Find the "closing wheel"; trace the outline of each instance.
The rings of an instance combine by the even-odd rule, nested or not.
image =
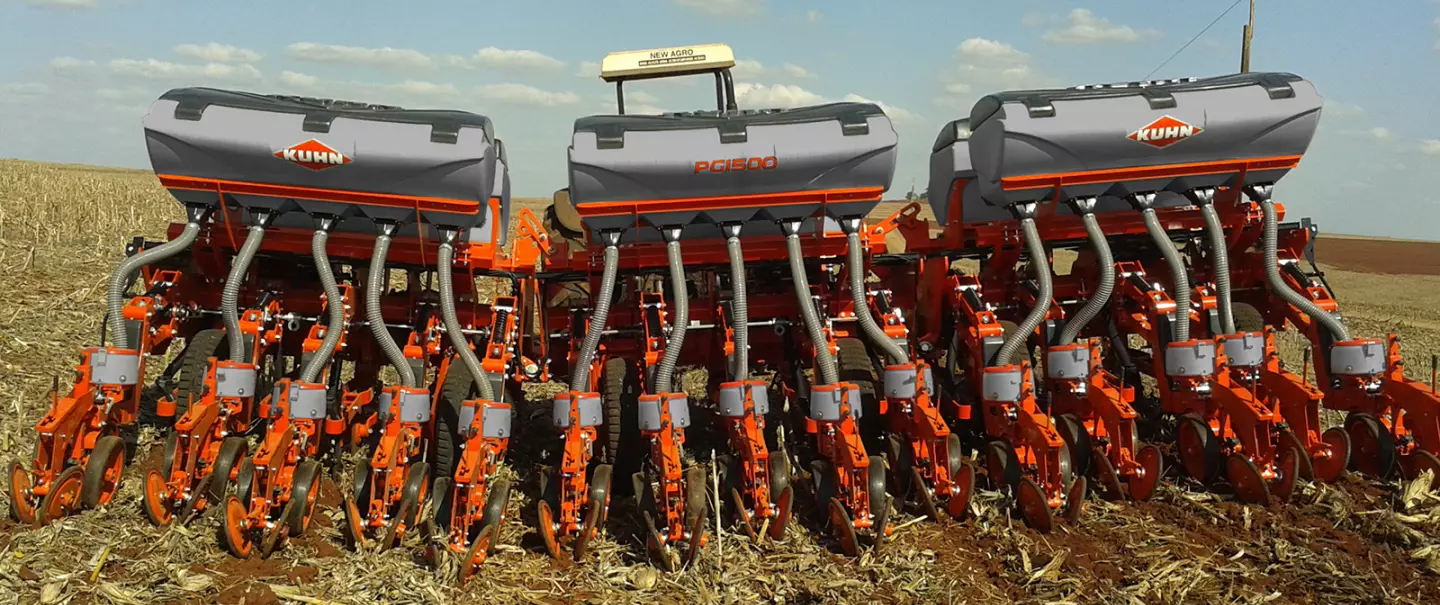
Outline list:
[[[1062,516],[1065,521],[1071,524],[1077,523],[1083,514],[1088,490],[1088,478],[1084,476],[1079,476],[1071,484],[1066,495],[1066,501]]]
[[[1230,455],[1227,461],[1227,475],[1238,499],[1244,502],[1258,504],[1264,506],[1269,504],[1271,496],[1269,486],[1252,460],[1244,454],[1237,452]]]
[[[168,487],[159,470],[151,469],[145,475],[142,493],[142,506],[147,518],[152,524],[162,527],[169,525],[173,521],[175,514],[171,511],[168,499]]]
[[[1350,469],[1380,479],[1388,479],[1395,470],[1397,454],[1392,436],[1387,428],[1373,415],[1366,413],[1352,413],[1346,418],[1345,427],[1350,439],[1352,447],[1350,462]]]
[[[488,556],[499,529],[496,524],[485,524],[465,553],[465,558],[461,562],[459,572],[459,579],[462,583],[466,581],[478,570]]]
[[[495,481],[489,488],[481,521],[482,526],[495,525],[497,529],[492,544],[499,542],[498,527],[503,524],[506,518],[506,507],[508,503],[511,486],[510,481],[504,477]]]
[[[1322,440],[1328,447],[1313,455],[1312,461],[1315,477],[1318,481],[1325,483],[1333,483],[1345,474],[1351,458],[1351,442],[1349,434],[1342,427],[1333,427],[1322,433]]]
[[[548,502],[543,499],[537,503],[537,511],[538,529],[547,553],[553,558],[560,559],[561,553],[556,534],[556,526],[551,508]]]
[[[1269,489],[1273,497],[1282,503],[1288,502],[1301,475],[1300,466],[1300,461],[1308,458],[1303,449],[1296,449],[1299,445],[1285,446],[1282,441],[1281,451],[1276,462],[1275,471],[1277,476],[1270,482]]]
[[[987,443],[986,448],[986,456],[985,460],[990,489],[1000,491],[1013,490],[1018,487],[1021,480],[1021,472],[1018,456],[1008,442],[998,439]]]
[[[839,499],[831,497],[828,503],[831,526],[842,550],[847,556],[854,557],[858,556],[859,550],[859,543],[853,523],[850,516]]]
[[[1433,453],[1417,447],[1410,453],[1400,458],[1401,469],[1406,479],[1412,480],[1418,478],[1422,472],[1428,470],[1432,472],[1432,479],[1429,488],[1434,489],[1440,482],[1440,459]]]
[[[963,447],[959,435],[952,433],[947,436],[945,441],[946,447],[946,456],[949,470],[952,477],[956,476],[961,472],[961,468],[965,466],[963,454]]]
[[[909,472],[912,491],[925,515],[932,521],[937,522],[941,521],[940,515],[932,488],[928,486],[918,468],[912,467]]]
[[[168,479],[173,469],[173,463],[178,447],[178,432],[172,430],[166,438],[162,448],[162,463],[159,468],[164,478]]]
[[[689,536],[688,545],[683,558],[683,565],[688,568],[695,560],[699,552],[700,548],[706,541],[706,515],[698,515],[692,520],[688,527]]]
[[[40,503],[38,511],[38,524],[44,525],[79,511],[81,504],[81,497],[83,486],[83,479],[81,467],[77,466],[71,466],[60,474],[56,479],[51,482],[50,490]]]
[[[250,501],[250,497],[254,484],[254,466],[253,459],[246,457],[241,462],[235,476],[233,483],[235,487],[235,495],[248,506]]]
[[[1115,466],[1103,448],[1097,446],[1092,452],[1091,456],[1094,475],[1097,480],[1101,495],[1106,501],[1117,501],[1123,499],[1124,495],[1120,478]]]
[[[1282,456],[1287,449],[1293,449],[1296,457],[1298,468],[1298,478],[1314,482],[1314,469],[1307,449],[1294,432],[1288,428],[1280,432],[1279,441],[1280,452]]]
[[[245,458],[248,452],[248,443],[244,437],[232,436],[224,439],[210,471],[217,477],[211,483],[208,491],[210,498],[217,502],[223,499],[232,476],[237,470],[241,460]]]
[[[299,537],[307,531],[313,516],[320,489],[321,464],[317,461],[310,458],[299,463],[292,477],[292,484],[290,500],[299,502],[291,511],[286,519],[291,537]]]
[[[1177,438],[1178,452],[1185,470],[1188,475],[1206,484],[1213,482],[1216,478],[1220,469],[1222,455],[1220,442],[1207,422],[1195,415],[1187,414],[1180,418]]]
[[[383,552],[397,545],[414,523],[419,511],[420,505],[424,500],[428,479],[428,463],[418,462],[406,468],[405,482],[401,492],[401,500],[393,515],[385,528],[379,544],[379,550]]]
[[[1061,437],[1071,453],[1071,473],[1076,476],[1088,476],[1092,462],[1091,454],[1093,447],[1091,438],[1082,421],[1077,417],[1071,414],[1064,414],[1055,418],[1055,426]],[[1067,477],[1067,483],[1071,480]]]
[[[11,516],[17,521],[23,524],[30,525],[35,524],[37,517],[37,504],[32,494],[33,484],[29,471],[23,463],[15,462],[11,468],[10,486]]]
[[[1053,514],[1043,490],[1031,477],[1023,477],[1017,488],[1017,502],[1023,517],[1027,525],[1039,533],[1048,534],[1053,530]]]
[[[888,517],[890,513],[891,503],[891,498],[886,491],[886,474],[883,457],[877,456],[870,456],[867,470],[868,476],[867,486],[870,511],[873,516],[874,524],[871,529],[874,533],[877,544],[885,539],[887,533]]]
[[[672,572],[676,570],[677,565],[657,527],[653,516],[650,511],[642,511],[642,518],[646,539],[646,548],[652,562],[663,571]]]
[[[224,502],[224,517],[220,529],[223,546],[234,556],[238,558],[248,558],[252,553],[254,544],[249,530],[246,526],[247,516],[247,509],[238,496],[231,496]]]
[[[794,489],[787,485],[779,494],[775,504],[775,516],[769,526],[768,534],[772,540],[781,540],[784,536],[792,511],[794,500]]]
[[[607,516],[613,468],[609,464],[600,464],[595,469],[591,477],[588,502],[582,529],[574,544],[573,555],[575,561],[580,561],[586,552],[589,541],[597,535]]]
[[[344,497],[343,508],[345,520],[345,538],[349,545],[357,551],[369,549],[370,545],[366,536],[365,519],[361,513],[353,497]]]
[[[86,508],[94,508],[106,505],[111,501],[118,487],[124,464],[125,445],[122,439],[115,435],[107,435],[99,438],[85,463],[82,494],[82,500]]]
[[[297,510],[303,507],[302,501],[293,498],[288,501],[275,521],[263,534],[260,554],[262,558],[269,558],[286,540],[291,531],[288,520],[297,514]]]
[[[952,518],[958,521],[962,521],[967,517],[969,510],[969,503],[974,492],[975,482],[975,468],[970,464],[962,462],[951,475],[954,489],[946,504],[947,514]]]
[[[1163,457],[1159,449],[1153,445],[1144,445],[1138,452],[1136,458],[1140,468],[1131,474],[1128,480],[1130,496],[1133,500],[1140,502],[1149,500],[1155,491],[1164,472]]]
[[[750,513],[747,509],[745,501],[738,488],[732,486],[729,491],[729,499],[738,519],[738,524],[747,537],[752,540],[758,537],[757,529],[754,525],[754,520]]]
[[[685,484],[686,502],[684,511],[685,519],[685,525],[688,529],[698,517],[702,521],[708,516],[709,500],[707,493],[706,468],[697,465],[692,467],[685,472]]]
[[[218,480],[214,473],[206,473],[196,485],[189,498],[184,500],[177,515],[182,523],[189,523],[205,503],[205,495],[209,492],[211,484]]]

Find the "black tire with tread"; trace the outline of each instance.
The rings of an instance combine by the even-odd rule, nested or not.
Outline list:
[[[877,388],[877,377],[874,365],[865,342],[854,338],[843,338],[835,340],[838,351],[837,360],[839,380],[856,385],[860,393],[863,413],[858,423],[863,437],[868,446],[878,447],[883,429],[883,419],[880,414],[879,398],[881,394]]]
[[[1264,317],[1256,307],[1248,303],[1236,302],[1232,304],[1232,314],[1236,330],[1243,332],[1262,332],[1265,325]]]
[[[229,360],[228,343],[224,329],[205,329],[198,332],[192,337],[181,354],[183,358],[177,375],[175,397],[175,420],[183,415],[188,408],[192,394],[197,399],[203,396],[210,357],[215,357],[221,361]]]
[[[602,395],[604,419],[604,434],[601,438],[603,447],[599,462],[612,464],[621,476],[626,476],[638,469],[639,456],[626,456],[632,444],[639,443],[638,408],[639,389],[638,374],[635,365],[623,359],[614,358],[606,361],[602,371]],[[636,463],[629,463],[633,458]]]

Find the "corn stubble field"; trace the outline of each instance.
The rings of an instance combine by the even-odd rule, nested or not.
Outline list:
[[[974,518],[963,524],[905,523],[883,550],[852,561],[834,554],[805,504],[784,543],[754,543],[728,532],[685,571],[662,575],[646,563],[627,500],[614,501],[611,527],[585,565],[554,562],[544,555],[532,526],[536,462],[518,454],[511,462],[524,487],[514,492],[503,546],[472,581],[457,589],[453,564],[436,571],[420,563],[414,546],[378,554],[349,551],[340,537],[337,489],[347,478],[326,481],[319,518],[309,534],[268,559],[234,560],[217,545],[215,509],[185,527],[153,528],[140,512],[140,473],[131,465],[114,504],[38,529],[0,520],[0,603],[427,603],[440,602],[837,603],[894,602],[979,603],[1432,603],[1440,598],[1440,496],[1415,485],[1378,483],[1352,477],[1335,486],[1305,485],[1289,506],[1246,507],[1182,480],[1143,505],[1091,501],[1084,520],[1044,537],[1011,520],[999,494],[980,491],[974,502]],[[45,410],[53,376],[67,381],[79,347],[96,341],[104,308],[104,283],[131,236],[161,237],[167,224],[183,215],[149,172],[0,160],[0,278],[9,304],[0,307],[0,458],[6,465],[33,452],[33,426]],[[1355,333],[1372,337],[1398,330],[1416,371],[1424,373],[1431,351],[1440,352],[1440,326],[1427,304],[1440,296],[1440,276],[1373,274],[1372,240],[1322,239],[1318,253]],[[159,447],[158,438],[144,432],[135,465],[144,464]],[[1298,369],[1304,340],[1286,335],[1286,355]],[[1440,258],[1440,245],[1416,247],[1432,261]],[[1304,202],[1280,198],[1303,216]],[[520,204],[539,208],[544,200],[522,200]],[[529,435],[549,437],[543,425]]]

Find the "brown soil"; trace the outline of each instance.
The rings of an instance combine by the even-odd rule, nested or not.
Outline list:
[[[1326,265],[1351,271],[1382,274],[1440,275],[1440,242],[1376,239],[1321,234],[1315,241],[1316,261]]]

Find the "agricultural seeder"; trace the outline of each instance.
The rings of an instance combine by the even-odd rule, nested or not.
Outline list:
[[[12,515],[24,523],[44,523],[112,502],[143,423],[166,432],[158,457],[143,470],[143,511],[157,526],[183,522],[218,507],[221,544],[235,556],[268,555],[308,529],[323,490],[337,489],[350,546],[385,550],[419,540],[434,561],[442,550],[460,558],[461,580],[477,573],[500,539],[513,486],[499,472],[510,450],[522,382],[565,381],[548,414],[559,444],[540,474],[536,521],[547,554],[581,560],[608,523],[611,501],[632,501],[650,559],[667,571],[689,566],[712,539],[716,518],[754,539],[784,540],[793,514],[822,525],[849,556],[886,542],[892,513],[914,512],[942,524],[967,518],[980,461],[989,487],[1012,495],[1019,517],[1040,533],[1080,520],[1090,491],[1114,500],[1149,500],[1174,463],[1192,478],[1258,504],[1287,501],[1300,480],[1335,481],[1350,469],[1381,479],[1440,471],[1440,396],[1405,375],[1398,339],[1353,336],[1313,259],[1314,225],[1283,220],[1273,187],[1300,162],[1317,128],[1323,103],[1311,83],[1286,72],[993,93],[943,128],[931,151],[928,222],[914,202],[877,221],[872,216],[894,176],[898,135],[876,103],[843,102],[785,109],[739,109],[726,44],[611,53],[599,76],[616,87],[617,113],[577,119],[568,155],[568,187],[557,192],[542,221],[520,209],[512,231],[507,152],[483,115],[198,88],[173,89],[157,101],[143,123],[155,173],[187,213],[161,243],[137,238],[110,279],[100,345],[83,349],[69,390],[54,386],[33,459],[11,466]],[[686,76],[714,78],[716,109],[646,116],[625,113],[625,83]],[[1311,350],[1298,374],[1282,361],[1275,336],[1288,328],[1306,335]],[[355,468],[341,489],[324,479],[348,458]],[[1325,408],[1346,413],[1342,427],[1322,424]],[[683,380],[697,366],[709,382]]]

